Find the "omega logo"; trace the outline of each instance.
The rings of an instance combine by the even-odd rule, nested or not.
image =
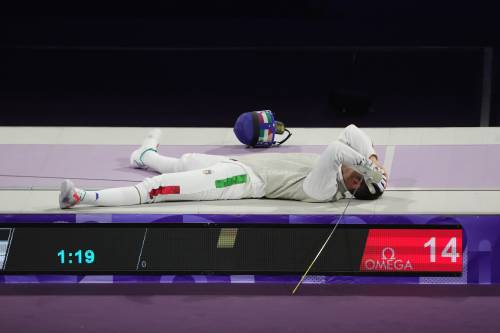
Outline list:
[[[371,271],[375,270],[378,271],[399,271],[414,270],[410,260],[406,260],[406,262],[401,259],[396,257],[395,248],[387,247],[381,250],[381,259],[378,260],[368,259],[365,262],[365,269]]]
[[[387,247],[383,249],[381,253],[382,253],[381,257],[383,260],[387,260],[386,252],[388,251],[392,254],[391,255],[389,259],[395,259],[395,250],[393,248]]]

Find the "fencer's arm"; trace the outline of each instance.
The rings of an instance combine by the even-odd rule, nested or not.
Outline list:
[[[344,129],[341,133],[338,139],[371,160],[375,165],[382,169],[388,177],[388,172],[378,159],[378,156],[373,146],[373,142],[369,136],[362,130],[355,125],[351,124]]]
[[[311,171],[306,178],[303,184],[304,192],[309,196],[319,201],[331,201],[338,188],[337,180],[339,175],[340,166],[344,163],[348,165],[357,165],[362,163],[366,158],[349,146],[342,142],[338,141],[335,141],[329,145],[321,155]]]
[[[374,150],[373,143],[370,137],[363,131],[353,124],[351,124],[344,129],[339,136],[338,140],[344,143],[367,158],[371,158],[373,162],[378,161],[378,157],[376,151]]]

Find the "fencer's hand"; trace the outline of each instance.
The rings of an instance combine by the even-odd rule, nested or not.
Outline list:
[[[384,178],[384,173],[382,169],[376,166],[372,160],[368,159],[361,159],[357,164],[352,166],[353,169],[362,175],[364,179],[367,184],[372,183],[376,184],[381,183]]]
[[[382,173],[382,179],[381,181],[377,183],[373,182],[374,183],[366,181],[367,186],[370,192],[370,193],[374,194],[378,192],[379,193],[383,193],[385,190],[387,186],[387,177],[384,169],[382,169],[378,167],[375,168],[378,168]]]
[[[379,168],[382,169],[382,170],[385,175],[387,179],[389,175],[387,171],[380,161],[378,159],[376,155],[372,155],[368,158]]]

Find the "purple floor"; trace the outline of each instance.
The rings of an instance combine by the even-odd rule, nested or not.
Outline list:
[[[14,145],[0,145],[0,156],[10,156],[1,162],[0,169],[0,188],[25,187],[58,187],[62,179],[67,178],[74,179],[78,186],[90,188],[98,188],[130,185],[150,176],[151,172],[130,168],[128,160],[129,154],[137,146],[115,145]],[[449,188],[488,189],[500,189],[500,175],[495,169],[500,163],[500,145],[400,145],[395,148],[390,178],[390,187]],[[161,146],[161,154],[177,157],[185,153],[194,152],[223,155],[235,155],[253,153],[286,152],[298,152],[319,153],[326,147],[321,145],[303,146],[284,146],[279,148],[266,150],[248,149],[242,146],[226,146],[193,145],[189,146]],[[377,146],[381,161],[384,161],[385,146]]]
[[[500,309],[500,286],[427,286],[305,285],[296,296],[289,296],[292,285],[203,285],[151,285],[94,286],[40,285],[0,286],[0,332],[174,332],[400,332],[438,333],[447,332],[498,332],[500,328],[498,317]]]

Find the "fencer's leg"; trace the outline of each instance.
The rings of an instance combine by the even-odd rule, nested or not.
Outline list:
[[[113,188],[96,191],[85,191],[85,195],[81,202],[82,204],[86,204],[98,206],[122,206],[135,205],[140,204],[140,196],[138,190],[135,186],[129,186],[127,187]]]
[[[88,191],[75,187],[73,183],[69,180],[65,180],[61,185],[61,188],[59,198],[59,204],[61,209],[69,208],[81,204],[97,206],[118,206],[135,205],[141,203],[141,199],[139,191],[136,186],[106,189],[97,191]]]
[[[224,200],[249,198],[254,197],[254,194],[251,177],[239,163],[227,162],[221,162],[206,168],[187,171],[177,173],[163,174],[155,177],[149,178],[137,185],[141,195],[141,203],[147,203],[167,201],[204,200]]]
[[[342,142],[361,154],[366,157],[373,155],[377,155],[373,147],[373,143],[370,137],[363,131],[353,124],[351,124],[344,129],[339,136],[338,140]]]
[[[227,157],[218,155],[214,155],[198,153],[189,153],[182,155],[180,159],[181,163],[181,171],[197,170],[198,169],[208,168],[220,162],[227,160]]]
[[[201,169],[175,173],[169,173],[146,179],[142,182],[134,186],[107,189],[96,191],[88,191],[76,188],[72,182],[67,180],[62,183],[59,198],[60,208],[69,208],[81,204],[97,206],[120,206],[141,204],[166,201],[207,200],[224,200],[250,198],[255,197],[251,177],[242,166],[237,163],[229,162],[220,162],[207,169]]]
[[[181,158],[176,158],[160,155],[158,152],[150,150],[143,155],[142,161],[145,166],[159,173],[170,173],[201,169],[209,167],[222,161],[227,159],[225,156],[213,155],[194,153],[190,153],[182,155]]]
[[[158,129],[154,129],[147,134],[140,147],[131,154],[130,159],[131,165],[136,168],[148,168],[160,173],[169,173],[187,171],[211,166],[227,158],[222,156],[203,154],[198,154],[194,153],[190,154],[185,154],[180,158],[176,158],[162,155],[158,153],[159,142],[161,135],[161,131]]]
[[[170,157],[162,155],[155,151],[147,151],[143,156],[142,161],[144,166],[159,173],[171,173],[184,171],[182,161],[178,158]]]
[[[148,154],[152,152],[156,153],[159,145],[159,141],[161,136],[161,129],[154,129],[149,132],[143,140],[141,146],[130,154],[130,163],[132,167],[139,168],[145,168],[147,167],[145,163],[144,159]]]
[[[182,171],[182,163],[179,159],[158,154],[159,141],[161,136],[161,129],[152,129],[144,139],[140,147],[133,152],[130,157],[130,165],[136,168],[148,168],[160,173],[169,173]]]

